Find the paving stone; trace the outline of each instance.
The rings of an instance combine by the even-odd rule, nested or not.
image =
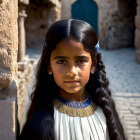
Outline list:
[[[132,112],[137,115],[140,115],[140,110],[136,109],[138,110],[133,110]]]
[[[132,106],[136,107],[140,107],[140,101],[138,104],[137,102],[132,105]]]
[[[140,130],[135,130],[134,133],[136,134],[140,134]]]
[[[138,107],[136,107],[132,105],[130,106],[129,107],[130,110],[136,110],[140,108]]]
[[[137,118],[135,117],[126,117],[125,116],[124,121],[137,121]]]
[[[135,131],[133,130],[127,130],[127,133],[130,134],[134,134]]]
[[[128,110],[130,108],[127,106],[117,105],[116,109],[117,108],[120,109],[120,108],[124,110]]]
[[[125,125],[126,124],[134,126],[139,126],[139,123],[136,121],[125,121]]]
[[[140,106],[140,97],[139,95],[131,96],[131,95],[127,97],[127,96],[120,95],[122,96],[118,97],[115,97],[113,98],[115,102],[117,110],[122,121],[120,122],[122,122],[125,129],[125,132],[127,136],[127,140],[140,140],[140,108],[139,110]]]
[[[130,110],[121,110],[121,108],[119,112],[123,114],[130,114],[131,113]]]
[[[140,135],[134,135],[135,138],[140,140]]]

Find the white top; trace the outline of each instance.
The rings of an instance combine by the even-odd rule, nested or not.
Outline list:
[[[108,130],[107,127],[106,123],[106,119],[101,108],[98,106],[93,115],[92,115],[88,117],[81,117],[77,116],[77,117],[70,116],[66,114],[59,112],[55,107],[54,109],[54,113],[55,135],[55,139],[58,140],[109,140]]]

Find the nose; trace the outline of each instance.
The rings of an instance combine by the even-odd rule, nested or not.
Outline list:
[[[70,64],[68,68],[67,73],[68,73],[72,76],[76,76],[78,73],[77,68],[74,64]]]
[[[71,66],[69,70],[69,72],[75,75],[77,75],[77,67],[75,66]]]

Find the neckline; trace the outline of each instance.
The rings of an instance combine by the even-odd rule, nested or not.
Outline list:
[[[86,100],[82,101],[70,101],[60,96],[57,96],[53,103],[55,108],[59,111],[59,112],[64,113],[70,116],[77,117],[75,116],[83,117],[87,117],[93,115],[93,114],[96,109],[96,105],[94,104],[89,96],[88,97]]]
[[[74,101],[68,100],[60,96],[57,96],[56,99],[66,105],[73,108],[80,108],[78,109],[83,108],[84,108],[88,107],[91,103],[91,98],[88,96],[85,100],[81,101]]]

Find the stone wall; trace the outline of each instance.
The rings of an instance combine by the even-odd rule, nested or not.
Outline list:
[[[9,0],[3,1],[5,0],[0,0],[0,139],[2,140],[6,140],[10,139],[11,140],[15,140],[16,138],[16,106],[17,106],[16,102],[17,88],[16,84],[17,74],[17,62],[18,32],[17,20],[18,14],[18,0]]]
[[[135,35],[135,40],[136,54],[136,59],[139,64],[140,62],[140,0],[137,0],[137,14],[135,18],[135,24],[136,28]]]
[[[36,48],[41,49],[44,42],[45,36],[48,29],[51,24],[60,19],[61,19],[61,1],[57,0],[45,0],[41,2],[42,1],[35,0],[35,1],[30,3],[26,8],[26,12],[28,16],[25,21],[26,37],[27,47],[32,48]]]
[[[67,19],[71,18],[71,7],[72,3],[73,3],[77,0],[72,0],[66,1],[68,0],[62,0],[62,4],[61,11],[62,11],[61,14],[61,19]]]
[[[100,38],[101,44],[105,47],[103,48],[114,49],[122,48],[128,46],[133,46],[134,44],[134,32],[135,28],[134,23],[134,19],[136,12],[136,1],[129,0],[125,1],[127,0],[109,0],[105,1],[102,1],[99,5],[99,26]]]
[[[15,0],[12,2],[9,0],[5,1],[0,1],[0,90],[9,86],[16,77],[17,67],[16,63],[17,57],[17,40],[18,42],[17,35],[17,1]]]
[[[18,102],[18,118],[20,125],[20,130],[22,130],[24,124],[26,119],[26,115],[30,102],[30,95],[32,91],[33,87],[33,82],[35,75],[34,77],[34,72],[38,61],[35,59],[29,59],[29,58],[26,54],[26,57],[24,57],[24,60],[20,62],[18,62],[18,79],[17,83],[18,87],[18,96],[17,94]]]

